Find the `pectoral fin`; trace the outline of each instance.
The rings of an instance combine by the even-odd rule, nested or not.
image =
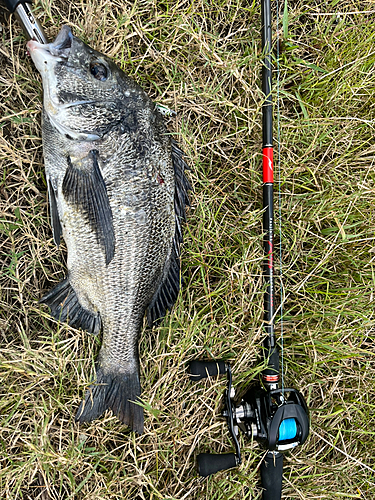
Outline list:
[[[56,194],[50,179],[48,179],[48,188],[49,200],[51,216],[51,221],[54,241],[57,246],[61,245],[60,244],[62,229],[59,216],[57,207]]]
[[[91,151],[88,156],[81,160],[73,162],[68,156],[68,167],[65,174],[62,187],[63,196],[67,202],[75,206],[87,220],[92,230],[96,233],[97,241],[105,253],[106,263],[108,265],[114,256],[115,244],[115,238],[113,224],[112,213],[107,193],[107,189],[100,170],[97,157],[97,151]]]

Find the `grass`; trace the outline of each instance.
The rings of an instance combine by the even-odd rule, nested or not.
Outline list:
[[[261,175],[260,4],[241,1],[168,1],[84,0],[75,3],[39,0],[34,7],[49,37],[53,39],[63,22],[71,25],[76,35],[111,57],[146,90],[152,98],[178,112],[168,123],[187,153],[194,192],[186,226],[183,262],[185,286],[173,311],[155,331],[144,329],[140,342],[145,431],[141,437],[128,432],[109,412],[92,424],[76,425],[73,418],[92,374],[100,340],[50,320],[46,309],[37,302],[45,290],[64,276],[66,252],[54,246],[48,217],[40,125],[42,91],[40,79],[25,51],[25,41],[14,19],[1,13],[0,222],[1,242],[0,343],[0,497],[5,499],[76,500],[137,500],[260,499],[257,467],[264,451],[241,437],[244,460],[240,468],[202,480],[196,473],[196,455],[203,451],[229,452],[233,448],[224,422],[218,418],[225,383],[222,379],[194,385],[186,377],[186,362],[195,357],[227,358],[233,365],[235,383],[243,387],[258,376],[262,312]],[[287,16],[280,20],[280,93],[281,159],[279,167],[282,258],[284,292],[284,363],[286,384],[301,389],[311,409],[311,435],[305,445],[286,456],[283,498],[300,500],[354,498],[370,500],[375,497],[375,459],[374,278],[375,274],[374,211],[375,177],[374,158],[375,91],[374,4],[369,2],[289,0]]]

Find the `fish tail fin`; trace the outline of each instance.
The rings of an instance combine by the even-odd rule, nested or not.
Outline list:
[[[144,423],[143,409],[138,403],[141,390],[138,370],[122,373],[117,370],[111,372],[105,371],[99,366],[96,373],[96,381],[89,388],[86,393],[85,398],[81,403],[75,418],[77,422],[89,422],[101,416],[107,409],[111,409],[118,419],[139,434],[142,434]]]

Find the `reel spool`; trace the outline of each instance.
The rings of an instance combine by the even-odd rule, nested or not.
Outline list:
[[[189,364],[190,378],[193,382],[212,376],[227,374],[227,386],[224,397],[224,409],[222,415],[226,417],[229,431],[233,440],[236,452],[227,454],[215,454],[205,453],[198,455],[198,471],[201,476],[206,477],[219,471],[235,467],[241,463],[241,456],[238,438],[240,429],[247,438],[256,440],[262,447],[268,451],[261,465],[262,484],[265,489],[264,499],[280,498],[283,463],[283,457],[281,453],[304,443],[309,435],[309,421],[307,405],[301,393],[295,389],[290,388],[266,390],[259,386],[251,387],[244,395],[240,402],[235,402],[235,392],[232,386],[232,375],[230,365],[222,361],[202,361],[194,360]]]

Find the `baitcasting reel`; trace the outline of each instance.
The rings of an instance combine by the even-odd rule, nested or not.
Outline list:
[[[234,400],[235,394],[232,385],[232,375],[230,365],[222,361],[201,361],[193,360],[189,367],[191,380],[196,381],[212,376],[227,374],[227,387],[224,398],[225,406],[223,415],[227,420],[229,431],[234,442],[236,453],[225,454],[221,455],[205,453],[198,455],[198,469],[200,475],[206,477],[219,471],[235,467],[241,463],[241,456],[238,437],[240,429],[249,438],[258,441],[268,452],[261,466],[262,484],[270,493],[272,489],[280,490],[281,496],[281,484],[283,457],[281,453],[305,442],[309,433],[309,420],[307,406],[303,397],[298,390],[289,388],[266,390],[258,386],[250,388],[239,403]],[[276,493],[272,496],[271,492],[269,498],[277,498]]]

